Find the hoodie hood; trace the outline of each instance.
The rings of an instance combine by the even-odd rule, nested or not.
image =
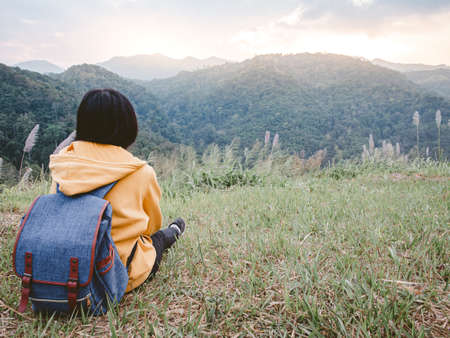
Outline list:
[[[83,141],[76,141],[56,154],[50,156],[50,160],[49,167],[53,181],[59,184],[59,188],[62,193],[69,196],[88,192],[105,185],[121,179],[133,173],[147,164],[140,160],[124,149],[118,146],[101,144]]]

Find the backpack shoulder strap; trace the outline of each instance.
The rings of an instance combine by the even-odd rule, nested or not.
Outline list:
[[[111,183],[86,193],[103,199],[110,190],[114,187],[117,182],[117,181]],[[61,193],[59,189],[59,185],[58,183],[56,189],[57,193]]]
[[[100,198],[104,198],[105,195],[114,187],[117,182],[118,181],[116,181],[109,184],[96,189],[92,191],[88,192],[88,194],[93,195]]]

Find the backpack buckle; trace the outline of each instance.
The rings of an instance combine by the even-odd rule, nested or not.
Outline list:
[[[79,285],[78,268],[78,258],[74,257],[70,257],[70,267],[69,278],[67,283],[68,293],[68,304],[71,311],[75,308],[77,300],[78,290]]]

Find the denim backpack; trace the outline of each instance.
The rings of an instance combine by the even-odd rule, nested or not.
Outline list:
[[[32,302],[33,311],[64,312],[71,312],[76,308],[86,310],[96,315],[107,313],[108,303],[118,303],[124,294],[128,281],[127,271],[121,261],[111,235],[111,226],[112,208],[108,201],[103,199],[116,182],[90,192],[73,196],[66,196],[58,190],[56,194],[43,195],[35,199],[28,211],[22,219],[13,253],[13,264],[16,275],[22,279],[21,300],[18,311],[25,312],[29,298]]]

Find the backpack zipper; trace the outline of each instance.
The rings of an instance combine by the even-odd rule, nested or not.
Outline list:
[[[33,301],[42,302],[46,302],[63,303],[67,303],[68,301],[69,300],[59,299],[48,299],[36,298],[30,297],[29,299]],[[85,296],[77,299],[77,302],[80,302],[85,300],[91,297],[91,293],[89,293]]]

